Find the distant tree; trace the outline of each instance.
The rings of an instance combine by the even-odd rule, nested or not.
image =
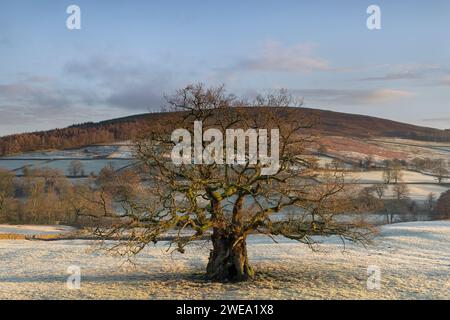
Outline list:
[[[64,189],[68,187],[67,186],[69,182],[68,181],[64,176],[64,175],[63,171],[55,169],[45,168],[40,169],[40,174],[44,182],[45,187],[47,192],[48,191],[52,190],[59,193],[65,192],[64,191]]]
[[[403,176],[402,168],[402,164],[400,161],[396,160],[394,160],[392,164],[392,179],[393,179],[395,184],[402,180]]]
[[[108,163],[106,166],[101,169],[96,180],[97,185],[101,187],[109,185],[113,183],[116,176],[115,173],[116,171],[112,163]]]
[[[6,170],[0,169],[0,218],[5,214],[4,209],[5,209],[8,198],[12,197],[14,192],[14,187],[13,182],[14,176],[11,172]]]
[[[22,222],[29,223],[44,223],[44,220],[40,218],[42,214],[46,214],[45,210],[45,206],[47,201],[46,196],[46,188],[44,180],[42,177],[42,173],[40,169],[30,169],[27,176],[22,180],[23,189],[25,197],[25,201],[22,206],[21,211],[22,211],[21,218],[23,219]]]
[[[368,155],[364,160],[364,167],[368,169],[372,167],[374,164],[374,160],[372,156]]]
[[[414,201],[410,201],[409,206],[409,208],[408,208],[410,212],[416,221],[418,220],[419,212],[419,206],[417,202],[413,200]]]
[[[449,172],[447,168],[447,165],[446,161],[442,159],[437,159],[439,160],[436,160],[434,165],[433,172],[437,179],[439,184],[442,183],[442,180],[449,175]]]
[[[25,177],[30,175],[30,166],[26,165],[22,168],[22,172]]]
[[[66,205],[64,199],[70,189],[71,184],[61,171],[47,168],[39,168],[35,169],[31,168],[24,177],[17,182],[16,193],[20,199],[9,209],[15,211],[11,213],[9,222],[28,223],[54,224],[60,222],[68,223]]]
[[[431,193],[428,194],[426,202],[426,208],[428,213],[432,213],[434,209],[436,202],[436,194],[431,192]]]
[[[450,218],[450,189],[449,191],[442,193],[437,203],[435,210],[437,217],[443,219]]]
[[[420,171],[424,170],[425,166],[425,160],[421,158],[415,158],[411,161],[412,165],[412,166],[415,170]]]
[[[376,194],[378,198],[379,199],[381,200],[384,196],[388,187],[387,186],[386,184],[376,184],[372,186],[372,188]]]
[[[111,210],[112,202],[112,198],[103,188],[95,188],[93,182],[90,178],[84,182],[71,184],[71,186],[63,196],[63,200],[65,204],[67,215],[66,219],[72,224],[76,226],[97,226],[97,220],[103,215],[105,210]],[[102,221],[104,224],[106,221]]]
[[[406,213],[410,212],[409,200],[409,190],[408,186],[404,183],[398,183],[393,186],[392,190],[394,199],[386,201],[385,207],[387,220],[388,223],[393,223],[395,215],[399,216]]]
[[[331,162],[331,166],[333,170],[338,171],[343,170],[341,169],[345,168],[345,164],[342,160],[337,158],[333,158],[333,160]]]
[[[391,184],[389,183],[393,182],[396,184],[400,181],[402,180],[403,175],[401,162],[398,160],[386,160],[384,163],[383,175],[383,179],[386,184]]]
[[[386,167],[383,168],[383,172],[382,174],[383,180],[385,184],[390,184],[392,179],[392,172],[391,168],[386,166]]]
[[[267,94],[258,94],[255,98],[252,104],[258,107],[264,107],[268,106],[273,107],[299,107],[303,106],[304,100],[302,97],[293,96],[287,89],[283,88],[276,91],[270,92]]]
[[[407,184],[403,183],[398,183],[393,187],[393,191],[395,199],[399,201],[404,200],[408,200],[409,198],[409,189]]]
[[[83,163],[79,160],[72,160],[69,165],[67,170],[69,174],[70,175],[75,177],[78,176],[84,176],[84,167]]]
[[[372,187],[366,187],[361,189],[358,196],[359,207],[365,212],[373,212],[378,211],[383,209],[384,205],[382,201],[378,198],[374,196],[375,190],[374,186],[370,186]]]

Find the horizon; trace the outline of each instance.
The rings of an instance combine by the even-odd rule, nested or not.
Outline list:
[[[257,93],[285,88],[294,95],[304,98],[306,108],[364,115],[431,128],[446,129],[450,128],[450,89],[450,43],[445,33],[450,29],[450,23],[445,14],[450,8],[450,2],[436,1],[432,6],[425,1],[400,2],[378,1],[350,1],[340,4],[329,1],[308,2],[286,1],[281,4],[268,1],[213,3],[200,3],[145,1],[120,2],[58,1],[45,0],[38,3],[27,0],[18,3],[0,3],[0,58],[4,61],[0,78],[0,136],[62,128],[80,123],[105,121],[159,110],[163,105],[163,94],[169,94],[190,83],[202,82],[209,86],[225,85],[228,92],[251,98]],[[67,6],[77,4],[81,10],[81,30],[67,30]],[[369,30],[366,25],[368,6],[375,3],[381,10],[381,30]]]
[[[16,133],[4,135],[0,135],[0,138],[4,138],[10,136],[25,134],[31,134],[51,131],[56,130],[62,130],[67,128],[72,127],[82,126],[88,124],[101,124],[105,122],[116,121],[134,117],[140,117],[149,115],[153,114],[176,113],[182,111],[170,111],[156,110],[154,111],[146,112],[128,115],[121,117],[107,119],[95,121],[89,121],[71,124],[66,126],[60,127],[56,127],[48,129],[43,130],[27,131]],[[315,110],[323,112],[330,112],[348,115],[352,115],[356,116],[367,117],[378,119],[386,121],[391,121],[403,124],[437,130],[446,131],[450,130],[450,128],[438,128],[430,126],[422,125],[418,125],[411,123],[395,120],[362,114],[345,112],[337,111],[329,109],[313,108],[303,107],[297,107],[288,106],[284,107],[277,107],[280,108],[303,109]],[[246,106],[243,108],[273,108],[270,106],[261,106],[257,107],[251,106]]]

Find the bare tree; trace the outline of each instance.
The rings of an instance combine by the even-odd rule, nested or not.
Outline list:
[[[99,187],[95,187],[96,185],[92,178],[91,178],[83,182],[72,184],[70,189],[68,189],[64,195],[63,200],[66,206],[67,218],[73,225],[80,226],[99,226],[99,220],[102,225],[111,222],[111,219],[100,219],[105,216],[105,211],[112,211],[112,193],[103,185]],[[122,183],[125,184],[122,180],[117,180],[118,184]]]
[[[363,164],[365,168],[370,169],[374,164],[374,160],[372,156],[368,155],[364,160]]]
[[[402,165],[399,160],[394,160],[392,164],[392,177],[394,181],[395,184],[399,183],[403,178]]]
[[[394,198],[395,199],[386,205],[386,211],[389,223],[394,223],[394,217],[396,214],[399,215],[405,212],[409,199],[409,189],[407,184],[403,183],[398,183],[393,186],[392,190]]]
[[[9,198],[13,196],[14,189],[13,182],[14,175],[10,172],[6,170],[0,169],[0,221],[4,213],[4,209],[5,209],[8,198]]]
[[[169,109],[177,111],[169,122],[165,123],[157,130],[152,125],[136,144],[136,156],[142,163],[140,175],[144,182],[138,194],[122,193],[117,200],[122,206],[120,216],[114,211],[104,213],[109,216],[120,217],[121,221],[110,228],[99,229],[97,233],[104,237],[116,237],[126,234],[130,236],[121,249],[125,248],[126,254],[137,254],[148,244],[156,242],[168,231],[177,230],[171,242],[179,252],[184,252],[185,248],[191,241],[209,238],[213,242],[207,266],[207,278],[220,281],[243,281],[253,277],[254,272],[247,255],[247,236],[256,233],[271,237],[282,236],[312,245],[316,235],[338,235],[343,239],[365,242],[371,231],[366,224],[337,218],[355,210],[355,205],[350,194],[346,193],[343,177],[338,173],[328,171],[319,175],[312,167],[304,154],[305,148],[314,139],[309,132],[313,122],[309,119],[290,119],[283,116],[281,105],[290,100],[282,94],[278,96],[260,97],[259,101],[275,106],[271,108],[247,108],[235,97],[226,93],[223,87],[207,88],[200,84],[187,86],[168,99]],[[264,165],[261,161],[253,162],[248,156],[243,163],[226,164],[210,163],[194,164],[190,161],[175,165],[169,158],[176,143],[171,138],[173,131],[179,128],[187,129],[194,137],[193,122],[201,120],[204,132],[209,129],[218,129],[225,138],[228,129],[242,129],[241,134],[233,138],[232,143],[234,150],[240,142],[249,147],[251,138],[248,129],[279,129],[279,167],[273,175],[263,174]],[[226,149],[223,145],[223,151],[214,152],[218,159],[227,159]],[[203,151],[213,142],[200,141]],[[277,151],[271,146],[267,151],[272,153]]]
[[[427,214],[430,215],[433,213],[436,203],[436,194],[434,193],[429,193],[427,197],[427,199],[425,203]]]
[[[438,218],[445,219],[446,219],[450,218],[450,190],[441,194],[437,203],[435,210]]]
[[[376,184],[372,186],[372,187],[378,198],[380,201],[384,196],[385,194],[387,189],[387,185],[385,184]]]
[[[337,158],[333,158],[333,160],[331,162],[331,168],[336,171],[343,171],[341,170],[345,169],[345,164],[342,160]]]
[[[72,160],[69,165],[67,170],[68,170],[69,175],[76,177],[77,176],[82,176],[85,174],[84,171],[84,167],[83,163],[79,160]]]
[[[253,101],[252,105],[258,107],[297,107],[297,108],[302,106],[304,101],[302,97],[298,97],[293,95],[286,89],[283,88],[277,91],[271,92],[265,95],[261,94],[258,94]]]
[[[446,161],[442,159],[437,159],[439,160],[435,161],[433,169],[433,174],[437,176],[436,177],[438,181],[439,184],[442,183],[443,179],[448,176],[449,172],[447,168],[447,166]]]
[[[396,160],[391,161],[389,160],[385,161],[385,167],[383,171],[383,179],[386,184],[391,184],[389,183],[394,182],[396,184],[403,179],[402,165],[400,161],[396,159]]]
[[[374,193],[376,193],[375,186],[371,186],[369,187],[365,187],[361,189],[358,196],[359,206],[365,213],[376,212],[382,210],[384,206],[383,201],[382,202],[380,198],[374,197]]]
[[[382,174],[384,183],[389,185],[392,179],[392,175],[391,162],[390,160],[385,160],[384,163],[383,173]]]
[[[409,199],[409,189],[407,184],[403,183],[398,183],[400,184],[396,184],[393,188],[394,196],[396,200],[405,200]]]

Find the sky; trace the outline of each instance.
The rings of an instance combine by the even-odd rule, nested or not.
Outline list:
[[[241,0],[216,1],[196,0],[171,1],[109,0],[1,0],[0,5],[0,135],[63,127],[76,123],[102,120],[162,109],[165,96],[191,83],[201,82],[208,86],[225,85],[230,93],[250,98],[257,94],[285,88],[295,95],[303,98],[306,107],[369,115],[438,128],[450,128],[450,1],[391,0],[293,1]],[[65,24],[69,15],[66,11],[69,5],[77,5],[81,10],[81,30],[69,30]],[[381,11],[381,30],[367,29],[368,5],[378,5]]]

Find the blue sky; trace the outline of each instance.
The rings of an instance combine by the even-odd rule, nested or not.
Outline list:
[[[2,0],[0,8],[0,135],[66,126],[75,123],[101,120],[159,109],[163,104],[162,96],[189,83],[202,82],[208,85],[225,84],[230,92],[250,97],[256,93],[285,88],[304,98],[307,107],[371,115],[428,126],[450,129],[450,1],[363,1],[266,1],[262,0],[230,1],[186,1],[26,0],[10,1]],[[81,9],[81,30],[69,31],[66,27],[66,7],[76,3]],[[367,30],[367,6],[375,4],[381,8],[381,30]]]

